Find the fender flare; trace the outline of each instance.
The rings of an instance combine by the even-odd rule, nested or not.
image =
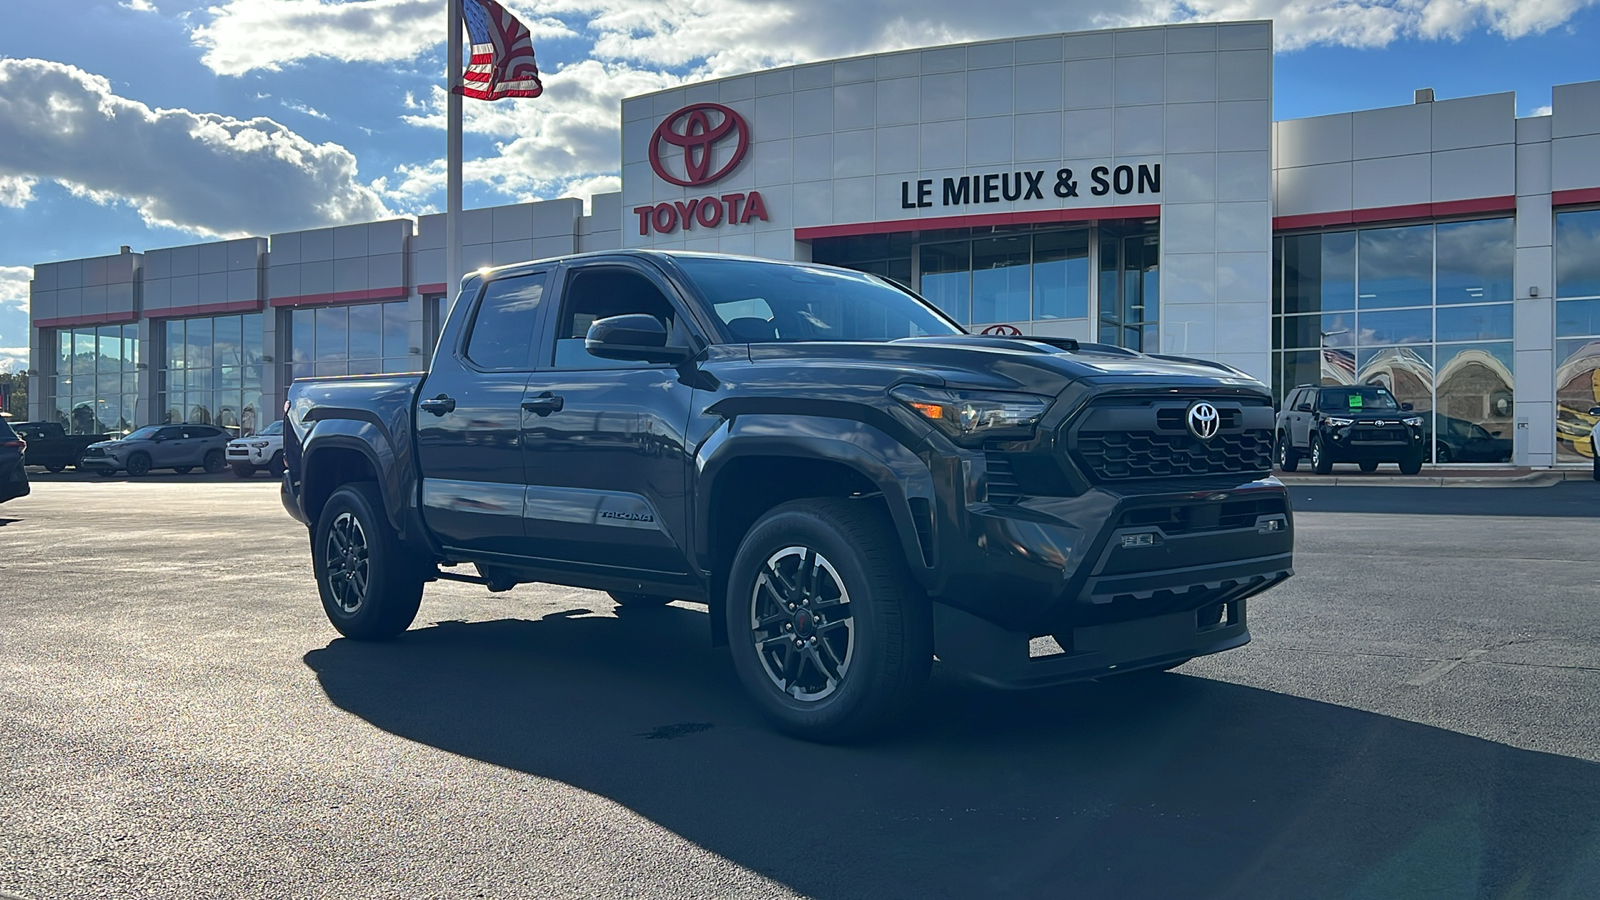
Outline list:
[[[841,464],[864,476],[881,493],[891,517],[909,570],[926,587],[933,581],[931,553],[935,488],[933,476],[925,461],[903,443],[870,424],[856,420],[830,417],[797,417],[787,414],[747,414],[725,421],[701,446],[695,456],[695,552],[702,570],[713,570],[712,504],[719,476],[730,462],[754,457],[807,459]]]
[[[420,526],[415,503],[405,503],[406,489],[399,481],[403,476],[395,467],[393,453],[385,456],[365,432],[373,431],[371,425],[349,419],[323,418],[307,436],[301,451],[301,473],[315,471],[310,465],[321,452],[334,449],[354,451],[363,457],[375,475],[375,481],[383,502],[385,519],[403,543],[428,544],[430,553],[435,551]],[[300,506],[314,528],[316,517],[306,502],[306,487],[303,473],[300,488]]]

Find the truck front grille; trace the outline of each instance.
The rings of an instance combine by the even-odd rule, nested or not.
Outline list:
[[[1079,434],[1076,452],[1093,479],[1107,481],[1217,474],[1266,473],[1271,469],[1272,449],[1270,433],[1251,432],[1229,435],[1221,434],[1206,443],[1188,434],[1169,434],[1100,432]]]
[[[1404,428],[1394,427],[1378,428],[1374,427],[1354,427],[1351,432],[1351,441],[1355,443],[1407,443],[1408,436]]]

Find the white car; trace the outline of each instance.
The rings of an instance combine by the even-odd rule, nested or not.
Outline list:
[[[1600,481],[1600,421],[1597,421],[1590,433],[1591,449],[1593,456],[1593,477],[1595,481]],[[1600,416],[1600,406],[1594,406],[1589,411],[1589,415]]]
[[[259,471],[265,469],[275,477],[281,476],[285,468],[283,452],[283,420],[277,420],[256,434],[230,441],[226,448],[226,460],[238,478],[251,478]]]

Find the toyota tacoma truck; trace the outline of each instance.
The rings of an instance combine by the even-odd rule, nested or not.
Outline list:
[[[882,727],[909,705],[934,663],[999,687],[1028,687],[1162,670],[1248,642],[1246,601],[1292,576],[1292,517],[1285,487],[1271,475],[1274,411],[1269,390],[1230,367],[1055,339],[971,335],[908,289],[871,275],[818,265],[682,252],[630,251],[579,255],[483,271],[464,278],[426,373],[296,380],[286,401],[284,507],[308,528],[316,583],[332,626],[351,639],[389,639],[410,627],[427,581],[468,581],[498,592],[535,581],[606,591],[625,608],[681,601],[708,606],[713,641],[728,646],[737,675],[757,706],[780,730],[812,740],[854,740]]]

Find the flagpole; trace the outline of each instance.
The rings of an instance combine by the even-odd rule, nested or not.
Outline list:
[[[446,279],[446,306],[453,301],[463,275],[461,255],[460,228],[462,209],[462,96],[456,89],[462,74],[462,0],[448,0],[447,75],[447,193],[445,273]]]

